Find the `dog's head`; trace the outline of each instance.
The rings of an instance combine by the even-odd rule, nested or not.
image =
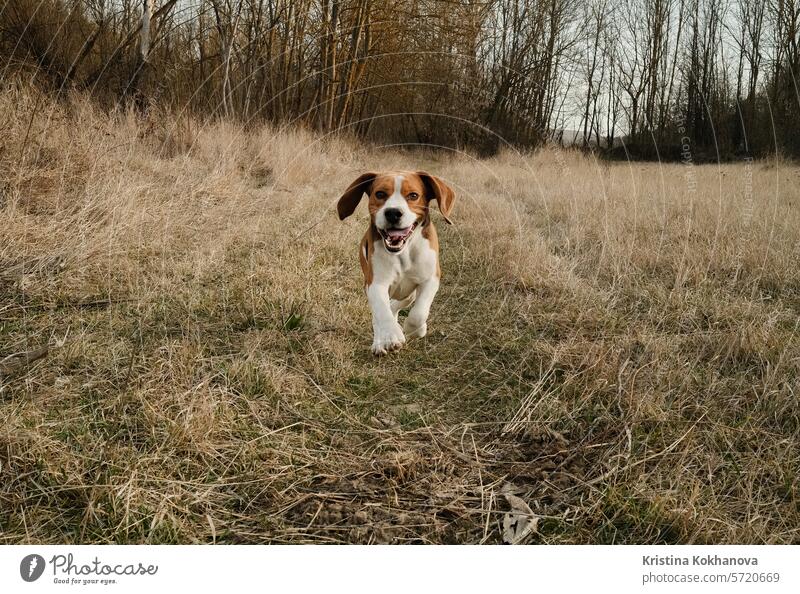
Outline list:
[[[436,200],[445,221],[451,223],[449,216],[455,200],[455,193],[447,184],[437,177],[421,171],[415,172],[383,173],[370,172],[362,174],[350,185],[338,201],[337,209],[341,221],[353,213],[365,193],[369,196],[368,205],[372,223],[380,234],[388,251],[401,252],[418,226],[426,222],[429,215],[429,204],[431,200]]]

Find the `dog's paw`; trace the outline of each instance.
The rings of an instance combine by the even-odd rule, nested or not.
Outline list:
[[[416,320],[413,316],[409,316],[405,321],[403,326],[405,333],[408,338],[423,338],[427,333],[427,324],[426,320]]]
[[[394,322],[393,324],[382,328],[378,328],[375,332],[372,348],[372,353],[377,356],[385,355],[389,352],[400,349],[405,344],[405,338],[402,329],[398,323]]]

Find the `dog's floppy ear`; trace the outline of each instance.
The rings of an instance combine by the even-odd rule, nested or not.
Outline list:
[[[422,171],[416,173],[421,178],[426,189],[426,198],[429,200],[435,199],[438,203],[439,209],[444,219],[449,224],[453,224],[449,217],[453,207],[455,199],[455,193],[452,188],[439,178]]]
[[[340,198],[337,204],[337,209],[340,220],[343,220],[352,214],[360,201],[364,193],[369,193],[373,182],[378,174],[371,172],[363,174],[353,181]]]

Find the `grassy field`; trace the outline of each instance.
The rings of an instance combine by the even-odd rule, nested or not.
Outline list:
[[[510,150],[494,158],[371,147],[343,137],[319,138],[308,132],[199,122],[176,116],[103,115],[78,97],[59,105],[11,87],[0,98],[0,203],[0,359],[49,345],[49,354],[25,365],[23,354],[0,365],[0,543],[495,543],[504,541],[504,525],[527,515],[528,528],[519,541],[531,543],[800,543],[800,338],[800,168],[780,160],[705,167],[607,162],[553,148],[523,155]],[[365,209],[339,223],[334,203],[346,185],[362,171],[391,168],[425,169],[444,177],[459,194],[451,228],[441,224],[443,282],[429,321],[429,336],[384,359],[372,358],[370,317],[357,260],[357,243],[369,220]]]

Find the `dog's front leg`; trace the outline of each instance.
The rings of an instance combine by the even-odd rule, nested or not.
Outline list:
[[[401,348],[406,341],[401,327],[396,320],[390,304],[389,290],[387,286],[374,283],[367,288],[367,295],[372,313],[374,338],[372,346],[373,355],[382,355]]]
[[[427,333],[427,320],[433,300],[439,288],[439,280],[437,276],[432,276],[418,287],[416,301],[404,323],[404,329],[409,338],[419,338],[424,337]]]

